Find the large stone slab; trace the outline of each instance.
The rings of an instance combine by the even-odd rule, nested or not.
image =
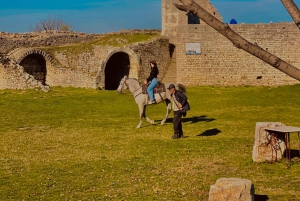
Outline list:
[[[282,159],[283,155],[284,152],[286,148],[284,142],[284,140],[280,138],[278,139],[272,139],[272,138],[265,130],[265,128],[269,128],[276,127],[284,126],[284,124],[280,122],[257,122],[256,124],[254,140],[254,144],[252,154],[252,158],[254,162],[273,161],[277,161]],[[276,142],[273,141],[276,140]]]
[[[209,201],[254,201],[254,195],[255,195],[254,191],[254,186],[251,180],[236,178],[221,178],[217,180],[215,184],[210,186],[209,199]]]

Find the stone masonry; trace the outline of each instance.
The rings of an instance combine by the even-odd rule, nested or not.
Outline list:
[[[229,40],[212,28],[200,20],[200,24],[188,24],[188,18],[185,12],[179,11],[172,3],[181,3],[177,0],[162,0],[162,36],[169,38],[171,44],[174,44],[176,48],[177,81],[186,85],[191,85],[195,86],[202,85],[218,85],[222,86],[241,85],[260,85],[271,86],[295,84],[299,82],[255,57],[244,51],[236,48]],[[296,67],[300,66],[299,50],[300,46],[300,31],[294,23],[246,24],[241,23],[229,26],[240,35],[249,41],[258,45],[264,49],[275,55]],[[222,18],[216,9],[210,4],[209,0],[193,0],[221,21]],[[201,46],[201,55],[185,55],[185,43],[199,43]]]
[[[149,60],[156,59],[160,70],[159,79],[162,79],[170,62],[169,43],[168,39],[160,37],[152,40],[139,43],[135,43],[121,47],[94,45],[90,48],[76,53],[72,51],[72,44],[84,44],[98,37],[102,37],[102,35],[93,35],[68,33],[47,32],[43,33],[13,34],[1,33],[0,41],[3,45],[0,54],[0,89],[11,88],[22,89],[34,87],[25,83],[28,83],[19,75],[19,71],[13,66],[18,65],[21,71],[29,73],[35,79],[40,79],[45,85],[54,86],[93,88],[105,89],[105,79],[107,71],[111,71],[108,66],[109,62],[114,55],[121,53],[128,56],[130,69],[129,72],[129,77],[135,78],[143,81],[150,73]],[[70,46],[70,49],[66,48],[62,51],[56,50],[54,52],[48,53],[51,48],[57,46]],[[119,68],[124,68],[119,60]],[[116,76],[122,77],[125,75],[119,75],[115,72]],[[41,67],[37,67],[39,63]],[[116,58],[121,60],[121,57]]]
[[[99,34],[92,34],[50,31],[39,33],[0,33],[0,89],[11,88],[32,88],[33,86],[27,82],[23,75],[18,77],[20,70],[28,74],[36,81],[46,86],[81,87],[87,88],[104,89],[111,83],[116,84],[124,74],[142,81],[148,76],[150,70],[149,60],[156,59],[160,71],[159,80],[179,83],[189,86],[216,85],[221,86],[239,86],[243,85],[256,86],[272,86],[298,84],[299,82],[248,53],[242,50],[235,48],[229,40],[200,20],[200,24],[188,24],[188,17],[186,13],[178,10],[172,3],[181,3],[177,0],[162,0],[162,25],[161,36],[152,40],[118,47],[95,45],[88,49],[75,53],[70,49],[58,50],[49,52],[51,48],[79,45],[84,45],[100,37],[117,33]],[[229,25],[233,30],[249,41],[257,44],[261,47],[296,67],[300,66],[300,59],[298,55],[300,47],[300,33],[295,23],[283,23],[257,24],[242,24]],[[222,17],[209,0],[194,0],[201,6],[222,22]],[[200,44],[201,53],[197,55],[186,55],[186,43],[193,43]],[[117,34],[128,34],[139,33],[140,30],[134,30]]]

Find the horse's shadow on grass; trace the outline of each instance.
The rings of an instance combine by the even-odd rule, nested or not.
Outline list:
[[[202,136],[200,137],[207,136],[214,136],[222,132],[218,129],[215,128],[207,130],[202,133],[201,133],[196,136]]]
[[[200,122],[210,122],[216,120],[213,118],[207,118],[207,116],[203,115],[201,116],[187,117],[183,117],[182,119],[182,123],[191,123],[189,124]],[[166,121],[166,123],[171,123],[173,122],[173,118],[168,118]]]

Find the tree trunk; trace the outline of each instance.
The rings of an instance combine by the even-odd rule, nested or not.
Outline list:
[[[293,0],[281,0],[282,3],[285,7],[293,19],[295,23],[298,27],[300,30],[300,12],[297,6],[294,2]]]
[[[213,16],[192,0],[178,0],[184,5],[174,4],[179,10],[188,12],[187,14],[191,12],[198,16],[202,20],[207,24],[213,28],[231,41],[235,47],[242,49],[274,67],[279,70],[292,77],[300,81],[300,70],[270,53],[258,46],[249,42],[231,29],[228,24],[225,24]]]

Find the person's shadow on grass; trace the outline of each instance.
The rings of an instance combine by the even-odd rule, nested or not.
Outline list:
[[[291,156],[290,154],[291,160],[291,164],[289,165],[292,165],[300,163],[300,153],[299,149],[291,149],[290,152]],[[283,152],[283,157],[286,158],[286,149],[284,153]]]
[[[254,196],[254,200],[257,201],[268,201],[269,199],[270,198],[266,195],[259,195],[255,194]]]

